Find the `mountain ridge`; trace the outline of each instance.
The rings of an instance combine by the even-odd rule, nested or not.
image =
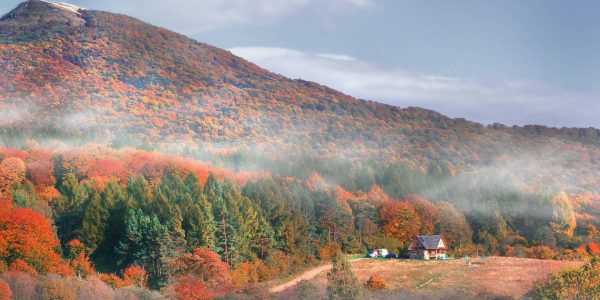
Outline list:
[[[592,128],[553,128],[535,125],[522,127],[497,124],[487,126],[462,119],[452,119],[431,110],[412,107],[403,108],[354,98],[319,84],[302,80],[294,80],[272,73],[226,51],[124,15],[91,10],[70,11],[57,9],[47,2],[31,0],[22,4],[0,19],[0,107],[20,116],[8,122],[0,123],[5,143],[20,142],[27,136],[43,139],[49,137],[82,139],[83,135],[93,140],[109,143],[120,137],[133,141],[145,139],[159,145],[203,143],[257,148],[274,156],[297,156],[306,153],[327,158],[343,157],[352,161],[374,159],[379,161],[400,162],[423,168],[432,163],[447,165],[452,169],[462,171],[500,162],[509,157],[516,162],[523,156],[559,157],[567,174],[584,172],[597,178],[600,174],[593,169],[600,164],[600,130]],[[578,157],[572,167],[565,163],[573,157]]]

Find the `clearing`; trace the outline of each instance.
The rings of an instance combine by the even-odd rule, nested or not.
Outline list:
[[[528,259],[508,257],[491,257],[483,259],[470,259],[471,266],[467,265],[469,260],[465,259],[430,261],[395,259],[359,259],[351,261],[360,283],[366,282],[371,275],[377,275],[385,280],[389,288],[387,292],[381,293],[378,298],[398,298],[401,294],[410,298],[440,298],[461,295],[470,295],[474,297],[492,297],[521,298],[533,288],[535,282],[544,278],[550,273],[557,272],[566,267],[580,266],[584,262]],[[319,295],[325,297],[327,281],[326,275],[331,264],[312,269],[284,284],[272,288],[270,292],[279,292],[292,293],[292,287],[302,280],[308,280],[315,285]]]

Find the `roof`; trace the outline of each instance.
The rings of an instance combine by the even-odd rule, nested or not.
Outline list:
[[[432,235],[428,236],[421,235],[417,236],[417,238],[422,245],[428,250],[433,250],[438,249],[439,244],[442,239],[440,235]]]

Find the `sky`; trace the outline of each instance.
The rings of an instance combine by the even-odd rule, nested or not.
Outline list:
[[[516,0],[491,1],[455,0],[450,1],[418,0],[106,0],[72,0],[68,2],[82,7],[126,14],[187,35],[199,41],[218,46],[272,71],[293,78],[301,78],[330,86],[352,96],[405,107],[416,106],[435,110],[452,117],[459,117],[487,124],[499,122],[509,125],[539,124],[560,127],[600,127],[600,1]],[[1,0],[0,12],[4,13],[15,7],[21,0]]]

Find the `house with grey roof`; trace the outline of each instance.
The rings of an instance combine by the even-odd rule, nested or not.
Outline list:
[[[408,249],[410,258],[417,259],[440,259],[445,258],[448,250],[447,245],[443,239],[440,235],[419,235],[414,238],[411,244]]]

